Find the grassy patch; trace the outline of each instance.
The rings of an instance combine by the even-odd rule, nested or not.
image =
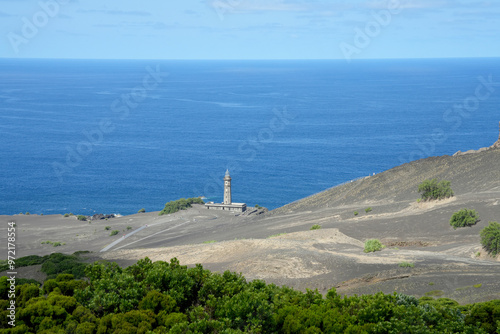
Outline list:
[[[477,284],[473,285],[474,288],[481,288],[482,287],[482,283]]]
[[[368,213],[372,211],[372,209],[373,208],[369,207],[365,209],[365,212]]]
[[[425,292],[425,296],[439,297],[445,294],[444,293],[442,290],[433,290],[431,291],[430,291],[426,293]]]
[[[278,233],[280,234],[276,234],[268,236],[267,238],[271,238],[280,236],[285,235],[287,234],[285,233]]]
[[[118,234],[120,232],[117,230],[113,230],[110,234],[110,236],[113,236]]]
[[[409,268],[413,268],[414,266],[414,264],[412,263],[406,262],[402,262],[397,265],[400,267]]]
[[[321,225],[316,224],[314,225],[309,229],[312,230],[316,230],[321,229]]]
[[[357,211],[356,211],[354,212],[354,216],[356,216],[360,213]]]
[[[215,243],[218,241],[214,240],[209,240],[211,241],[206,241],[202,243],[204,244],[208,244]]]
[[[42,245],[47,244],[52,245],[54,247],[58,247],[66,244],[67,243],[55,242],[49,241],[48,241],[41,242]]]

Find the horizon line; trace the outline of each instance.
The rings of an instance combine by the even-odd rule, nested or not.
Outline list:
[[[63,57],[59,58],[47,57],[0,57],[0,60],[111,60],[115,61],[124,60],[144,60],[167,61],[346,61],[346,58],[77,58]],[[381,58],[367,58],[351,59],[352,62],[368,60],[433,60],[456,59],[493,59],[500,58],[500,56],[482,56],[472,57],[449,56],[445,57],[403,57]]]

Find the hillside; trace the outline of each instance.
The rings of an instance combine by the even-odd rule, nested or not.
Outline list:
[[[500,298],[500,261],[491,258],[483,251],[479,242],[479,232],[491,221],[500,221],[500,149],[492,149],[478,153],[453,156],[434,157],[402,165],[380,174],[330,189],[262,215],[239,216],[228,212],[209,211],[200,205],[171,215],[159,216],[157,212],[145,213],[106,220],[81,222],[72,217],[52,216],[2,216],[2,220],[14,219],[20,229],[17,250],[19,256],[57,252],[71,253],[77,250],[91,250],[91,260],[104,259],[115,261],[125,266],[147,256],[154,261],[177,257],[182,264],[193,265],[200,262],[209,270],[242,272],[248,279],[263,279],[267,282],[291,286],[303,290],[316,288],[323,294],[333,285],[342,294],[354,294],[397,291],[420,296],[429,295],[450,297],[464,303]],[[450,199],[431,203],[417,203],[419,183],[428,178],[449,179],[456,196]],[[473,227],[455,230],[449,226],[450,215],[464,207],[478,210],[481,220]],[[380,239],[387,247],[381,251],[373,253],[363,253],[364,241],[373,238]],[[34,276],[37,269],[20,268],[20,275]],[[62,246],[56,248],[41,243],[47,240],[65,242]],[[399,263],[409,262],[415,267],[402,269]],[[112,237],[106,227],[120,232]],[[311,231],[311,225],[319,224],[322,229]],[[370,206],[372,211],[364,212]],[[6,232],[3,225],[0,232]]]

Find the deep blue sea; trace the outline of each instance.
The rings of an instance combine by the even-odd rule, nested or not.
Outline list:
[[[500,58],[489,59],[392,60],[324,61],[258,61],[42,60],[0,59],[0,214],[15,214],[22,212],[51,214],[72,212],[76,214],[110,213],[131,214],[144,207],[148,211],[161,210],[166,202],[183,197],[206,196],[209,200],[222,201],[222,179],[228,167],[233,179],[233,201],[275,208],[349,180],[386,170],[411,160],[489,146],[497,140],[500,117],[500,85],[487,82],[500,83]]]

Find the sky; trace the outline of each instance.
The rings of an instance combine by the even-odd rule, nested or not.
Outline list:
[[[0,0],[0,58],[157,59],[347,59],[479,57],[500,57],[500,0],[258,0]]]

